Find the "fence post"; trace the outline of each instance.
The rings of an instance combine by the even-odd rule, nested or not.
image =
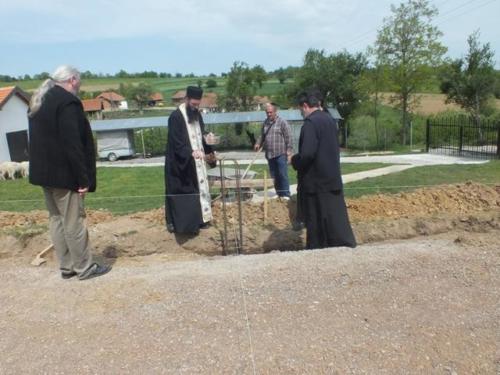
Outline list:
[[[459,156],[462,156],[463,142],[464,131],[463,126],[464,125],[460,124],[459,137]]]
[[[500,159],[500,123],[497,123],[497,147],[496,154],[499,159]]]
[[[428,118],[426,121],[426,153],[429,153],[430,141],[430,121]]]

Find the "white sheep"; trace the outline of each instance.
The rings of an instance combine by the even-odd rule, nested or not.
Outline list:
[[[1,173],[4,177],[4,179],[15,179],[18,172],[18,163],[14,162],[4,162],[0,164],[0,169]]]
[[[20,163],[19,162],[19,167],[20,173],[22,178],[25,178],[29,176],[29,163],[28,161],[24,161]]]

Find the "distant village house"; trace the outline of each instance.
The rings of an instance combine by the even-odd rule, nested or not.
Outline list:
[[[28,160],[28,119],[27,114],[29,103],[30,95],[15,85],[10,87],[0,88],[0,162],[5,161],[12,161],[19,162]]]

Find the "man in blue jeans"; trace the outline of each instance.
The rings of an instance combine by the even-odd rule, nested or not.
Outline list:
[[[274,186],[278,197],[284,200],[290,200],[290,193],[288,177],[288,167],[287,162],[288,156],[293,154],[293,140],[290,125],[283,119],[277,115],[277,107],[275,103],[270,103],[265,106],[265,111],[267,117],[263,124],[261,134],[254,147],[255,151],[264,150],[266,159],[267,159],[271,175],[274,181]]]

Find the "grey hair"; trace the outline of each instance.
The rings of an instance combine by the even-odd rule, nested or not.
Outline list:
[[[74,77],[80,80],[80,72],[75,68],[71,66],[67,65],[61,65],[55,70],[51,76],[42,83],[32,96],[30,101],[29,114],[30,118],[38,111],[41,106],[43,102],[44,97],[49,90],[57,84],[63,83],[68,81]]]

